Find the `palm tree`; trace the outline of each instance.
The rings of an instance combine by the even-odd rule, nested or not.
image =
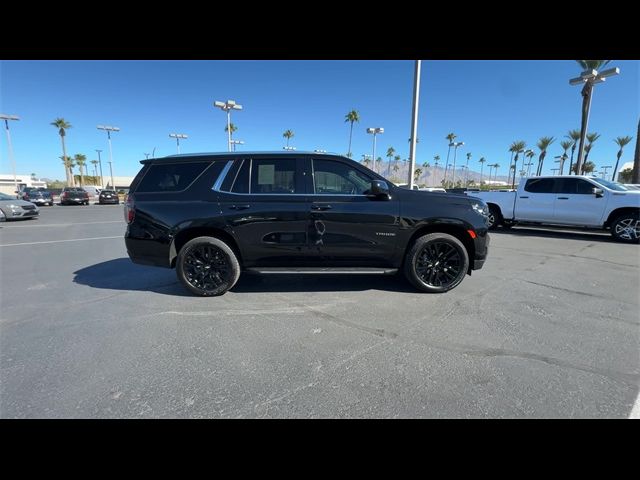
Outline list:
[[[289,140],[296,135],[294,133],[292,130],[287,130],[283,133],[283,137],[287,139],[287,148],[289,145]]]
[[[414,182],[418,183],[418,180],[422,174],[422,169],[420,168],[416,168],[414,172]]]
[[[589,154],[593,146],[593,144],[601,135],[597,133],[593,132],[595,133],[590,133],[586,135],[587,141],[590,142],[586,145],[585,150],[584,162],[586,163],[588,159]],[[584,168],[582,171],[583,171],[584,174]]]
[[[591,161],[585,161],[583,164],[582,174],[590,173],[594,171],[596,167],[595,163]],[[577,169],[578,165],[574,164],[573,169],[574,173],[578,176]],[[588,144],[585,148],[585,152],[586,152],[588,148],[590,150],[589,146]]]
[[[479,184],[482,185],[483,171],[483,167],[486,160],[484,157],[482,157],[479,159],[479,163],[481,163],[481,172]]]
[[[393,170],[396,172],[399,170],[398,162],[401,160],[401,156],[399,155],[395,155],[394,158],[394,162],[395,162]]]
[[[82,187],[84,183],[84,180],[83,169],[86,164],[86,156],[83,154],[75,154],[74,159],[76,164],[79,168],[80,172],[80,187]]]
[[[640,118],[638,122],[638,127],[636,139],[636,144],[634,156],[634,163],[631,183],[636,184],[640,184]]]
[[[352,154],[351,150],[353,126],[354,122],[359,122],[360,118],[359,114],[356,110],[352,110],[345,115],[345,123],[350,121],[350,128],[349,145],[348,150],[347,157],[351,158]]]
[[[540,150],[537,173],[537,177],[541,175],[543,166],[544,159],[546,156],[546,151],[550,144],[555,141],[554,137],[542,137],[537,143],[537,148]]]
[[[447,134],[445,138],[446,139],[448,140],[448,150],[446,162],[445,167],[444,177],[443,181],[446,181],[447,171],[449,162],[450,152],[451,145],[457,136],[454,132]]]
[[[66,174],[68,179],[72,179],[74,178],[73,173],[73,169],[75,165],[72,158],[68,156],[64,157],[58,157],[62,160],[65,167]],[[75,186],[75,182],[71,185],[68,180],[67,185],[70,186]]]
[[[570,130],[567,136],[565,137],[570,139],[572,143],[571,148],[571,155],[569,169],[570,173],[572,171],[573,165],[574,153],[578,144],[578,142],[580,139],[580,131],[578,130]]]
[[[386,156],[389,158],[388,165],[388,174],[390,174],[391,170],[391,161],[395,153],[395,149],[393,147],[389,147],[387,150]]]
[[[468,165],[469,161],[472,156],[472,155],[469,151],[466,155],[467,161],[466,160],[465,173],[465,184],[466,184],[468,177]]]
[[[377,171],[380,171],[380,167],[383,161],[382,157],[378,157],[376,160],[376,167]]]
[[[370,159],[365,157],[365,160],[364,158],[363,163],[366,164],[364,165],[368,167],[369,163],[370,163]]]
[[[236,125],[232,123],[228,124],[230,125],[225,125],[224,131],[228,133],[230,129],[232,139],[233,135],[238,129]]]
[[[561,159],[560,168],[560,175],[563,175],[563,171],[564,163],[568,157],[567,152],[568,149],[571,148],[574,142],[570,140],[564,140],[560,142],[560,146],[563,148],[563,154]]]
[[[98,178],[97,170],[97,166],[99,162],[96,160],[91,160],[90,162],[94,167],[94,176],[95,182],[94,180],[94,185],[97,185],[97,176]]]
[[[68,158],[66,152],[65,138],[66,134],[66,130],[72,128],[72,125],[63,118],[59,117],[54,120],[51,125],[56,127],[61,138],[62,147],[63,153],[63,159]],[[67,186],[75,186],[75,182],[73,181],[73,177],[69,177],[69,171],[70,170],[66,169],[67,181]]]
[[[525,153],[525,157],[529,160],[527,164],[527,173],[526,171],[527,178],[530,174],[530,171],[533,157],[536,155],[534,151],[530,149]]]
[[[615,177],[618,169],[619,163],[621,157],[623,152],[623,148],[629,143],[630,143],[633,137],[626,136],[624,137],[618,137],[613,141],[620,147],[617,155],[617,159],[611,180],[615,182]]]
[[[393,167],[393,171],[396,172],[399,170],[399,166],[396,162]]]
[[[523,151],[526,147],[526,142],[521,140],[513,142],[509,149],[512,153],[512,161],[510,161],[510,169],[513,170],[513,178],[512,187],[515,186],[516,167],[519,155],[519,153]],[[513,157],[514,152],[516,157]],[[513,166],[511,164],[513,161]]]
[[[581,92],[583,98],[582,107],[581,127],[577,162],[580,164],[583,160],[582,154],[584,146],[584,137],[586,133],[593,86],[593,81],[586,81]],[[583,70],[599,70],[610,62],[610,60],[575,60]],[[576,170],[582,171],[581,167]]]

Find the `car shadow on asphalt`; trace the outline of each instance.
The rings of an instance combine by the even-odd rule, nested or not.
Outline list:
[[[553,238],[609,243],[617,243],[608,232],[600,231],[576,231],[563,229],[543,228],[519,226],[509,229],[499,228],[490,231],[490,235],[508,235],[528,237],[534,237]]]
[[[243,273],[237,283],[230,291],[236,293],[301,292],[360,291],[373,290],[416,293],[416,291],[402,275],[340,275],[324,274],[320,275],[278,274],[263,275]],[[101,289],[137,291],[148,291],[166,295],[179,296],[192,296],[177,280],[175,270],[133,264],[129,258],[120,258],[92,265],[74,272],[74,283]]]

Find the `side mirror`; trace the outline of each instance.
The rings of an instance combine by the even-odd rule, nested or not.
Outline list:
[[[604,193],[603,189],[595,187],[592,188],[592,192],[597,198],[601,198],[602,197]]]
[[[371,182],[371,186],[369,190],[369,197],[382,198],[387,200],[390,198],[389,187],[387,183],[383,181],[379,180],[374,180]]]

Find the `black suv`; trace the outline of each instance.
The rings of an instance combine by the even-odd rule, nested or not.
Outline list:
[[[178,278],[190,292],[204,296],[221,295],[234,286],[242,271],[264,273],[365,273],[394,274],[400,270],[416,288],[428,292],[445,292],[457,286],[472,270],[481,268],[486,258],[489,239],[487,224],[488,208],[482,200],[467,196],[404,189],[393,185],[377,174],[353,160],[337,155],[295,152],[277,153],[232,152],[180,155],[140,161],[144,165],[133,181],[125,205],[125,218],[128,224],[125,236],[127,252],[133,263],[176,268]]]

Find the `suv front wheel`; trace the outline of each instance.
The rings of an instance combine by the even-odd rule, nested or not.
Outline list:
[[[451,290],[461,283],[469,269],[469,258],[467,250],[460,240],[453,236],[445,233],[436,232],[419,237],[410,248],[405,258],[404,271],[406,277],[415,287],[424,292],[441,293]]]
[[[212,237],[197,237],[187,242],[181,249],[177,257],[176,270],[178,278],[189,291],[196,295],[203,296],[216,296],[221,295],[234,286],[240,275],[240,265],[232,249],[222,240]]]

